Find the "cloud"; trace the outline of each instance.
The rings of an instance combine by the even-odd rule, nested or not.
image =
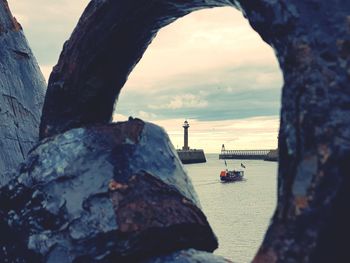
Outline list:
[[[243,119],[220,121],[201,121],[193,119],[188,120],[190,124],[189,137],[189,143],[191,148],[204,148],[207,153],[213,152],[211,153],[219,152],[223,143],[227,149],[272,149],[277,147],[277,139],[279,124],[279,116],[260,116],[262,117],[247,118]],[[181,147],[183,144],[183,131],[181,125],[184,119],[170,120],[161,121],[157,123],[162,126],[167,130],[174,145]]]
[[[279,116],[259,116],[261,117],[256,117],[232,120],[218,121],[202,121],[195,119],[189,119],[190,126],[189,133],[189,143],[191,148],[204,148],[207,153],[217,153],[221,150],[221,145],[225,143],[226,149],[273,149],[277,148],[277,140],[279,125]],[[157,120],[153,120],[152,122],[164,128],[167,132],[174,146],[180,149],[183,145],[183,130],[182,126],[184,119],[182,118],[173,118],[175,119]],[[128,117],[124,115],[117,114],[113,116],[115,121],[125,121]]]
[[[273,49],[265,43],[238,11],[232,8],[215,8],[195,12],[176,21],[159,32],[130,76],[119,97],[116,107],[115,120],[122,120],[130,116],[139,117],[165,127],[173,141],[174,145],[182,146],[183,132],[181,126],[185,118],[190,119],[190,147],[206,148],[210,152],[219,152],[222,143],[227,144],[227,148],[243,148],[251,147],[276,148],[281,91],[283,78]],[[74,1],[66,0],[49,1],[45,0],[11,0],[9,4],[14,14],[22,24],[24,31],[35,54],[45,77],[48,78],[52,68],[56,64],[64,42],[70,35],[89,0]]]
[[[156,119],[157,117],[157,115],[153,113],[148,112],[140,110],[138,113],[138,117],[142,119]]]
[[[69,37],[74,28],[77,23],[80,16],[90,0],[78,0],[80,1],[62,0],[51,1],[43,0],[33,0],[29,1],[17,0],[11,0],[9,3],[12,13],[22,25],[25,34],[40,65],[46,65],[51,67],[56,64],[64,43]]]
[[[149,108],[154,109],[179,109],[200,108],[204,108],[208,106],[208,102],[200,97],[192,94],[186,94],[182,95],[176,95],[172,98],[170,102],[162,105],[153,104],[155,105],[149,105]]]
[[[166,87],[155,87],[154,91],[134,90],[123,90],[115,108],[118,113],[129,115],[137,116],[139,110],[149,111],[157,115],[159,119],[163,119],[180,117],[187,118],[195,118],[199,120],[226,120],[239,119],[257,116],[278,115],[280,107],[281,88],[277,85],[259,85],[255,80],[255,74],[253,72],[245,78],[239,72],[230,78],[214,83],[209,82],[197,84],[197,78],[186,80],[181,86],[170,82]],[[202,75],[198,79],[205,80],[207,76]]]
[[[260,36],[252,30],[247,20],[243,18],[242,14],[232,8],[213,8],[215,9],[197,11],[176,21],[172,24],[162,29],[146,51],[142,59],[131,74],[126,85],[128,89],[138,89],[141,84],[144,90],[153,89],[157,82],[164,82],[171,79],[178,79],[178,76],[195,75],[199,72],[217,72],[227,68],[240,68],[252,66],[269,67],[278,68],[278,64],[273,49],[261,40]],[[209,78],[213,74],[207,74]]]

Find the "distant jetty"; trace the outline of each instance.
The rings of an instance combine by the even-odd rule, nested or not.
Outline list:
[[[221,154],[219,154],[219,159],[240,159],[257,160],[274,161],[278,161],[278,149],[270,150],[272,149],[264,150],[226,150],[224,145],[223,143],[221,151]]]
[[[278,149],[274,149],[276,150],[271,150],[266,156],[264,160],[267,161],[278,161]]]
[[[183,125],[184,131],[184,145],[181,149],[177,149],[177,152],[180,159],[183,164],[203,163],[207,162],[206,161],[205,155],[203,150],[201,149],[190,149],[188,142],[188,134],[189,124],[186,119]]]

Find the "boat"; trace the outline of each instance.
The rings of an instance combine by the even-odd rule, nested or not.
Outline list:
[[[229,170],[227,169],[220,172],[220,180],[224,182],[230,182],[239,181],[243,180],[244,175],[244,171],[240,170]]]
[[[227,163],[225,159],[224,162],[226,169],[220,172],[220,180],[224,182],[230,182],[239,181],[243,180],[244,175],[244,171],[242,170],[228,170]],[[241,167],[245,169],[246,168],[244,164],[242,163],[241,162]]]

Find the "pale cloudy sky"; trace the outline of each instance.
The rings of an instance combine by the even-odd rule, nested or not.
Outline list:
[[[123,120],[131,115],[160,125],[166,129],[175,147],[183,146],[183,135],[182,124],[185,118],[190,121],[190,148],[204,148],[206,152],[219,152],[223,143],[230,149],[256,149],[275,148],[277,144],[277,136],[279,124],[280,96],[283,79],[273,51],[250,27],[248,23],[239,12],[232,8],[216,8],[196,12],[178,20],[160,31],[140,62],[130,76],[128,81],[123,89],[116,106],[115,120]],[[64,42],[69,36],[83,10],[89,1],[49,0],[8,0],[12,11],[21,24],[35,55],[46,78],[57,61]]]

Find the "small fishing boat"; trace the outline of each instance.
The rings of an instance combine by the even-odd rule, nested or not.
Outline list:
[[[220,180],[226,182],[239,181],[243,180],[244,175],[244,171],[232,170],[230,171],[226,169],[226,170],[220,172]]]
[[[226,170],[221,171],[220,174],[220,180],[224,182],[228,182],[239,181],[243,180],[244,175],[244,171],[242,170],[228,170],[227,168],[227,164],[225,159],[224,161],[226,168]],[[247,168],[242,164],[241,162],[241,167],[243,168]]]

